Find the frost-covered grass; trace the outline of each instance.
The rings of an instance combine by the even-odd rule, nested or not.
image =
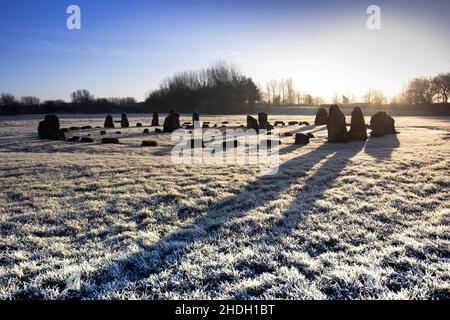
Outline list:
[[[85,144],[36,140],[36,128],[40,117],[1,117],[0,123],[0,299],[217,299],[450,299],[450,118],[396,117],[399,136],[387,136],[360,143],[334,145],[325,143],[326,131],[323,127],[299,126],[284,128],[283,131],[313,131],[316,137],[307,147],[292,147],[293,137],[282,138],[280,172],[275,176],[260,176],[258,165],[214,166],[172,165],[170,159],[171,142],[169,135],[142,135],[143,128],[116,129],[122,132],[120,145]],[[102,125],[105,117],[79,116],[64,116],[61,126]],[[228,120],[230,125],[245,123],[245,117],[202,117],[213,124]],[[269,120],[314,120],[309,116],[275,116]],[[140,148],[143,139],[156,139],[161,145],[157,148]],[[129,122],[149,124],[151,117],[131,116]],[[85,131],[99,139],[99,129]]]

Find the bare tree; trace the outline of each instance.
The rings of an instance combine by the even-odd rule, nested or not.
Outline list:
[[[0,105],[3,106],[11,106],[17,104],[17,100],[16,99],[12,94],[8,93],[2,93],[0,96]]]
[[[373,89],[369,89],[369,90],[365,96],[364,97],[364,102],[368,104],[380,105],[383,104],[387,103],[387,99],[384,94],[381,90]]]
[[[432,80],[432,84],[434,91],[440,98],[442,103],[448,103],[448,99],[450,91],[450,73],[441,73],[433,78]]]
[[[294,83],[292,79],[293,78],[290,78],[285,80],[285,88],[286,94],[285,99],[286,104],[291,105],[295,103],[295,92]]]
[[[94,101],[94,97],[89,91],[85,89],[81,89],[76,91],[71,94],[71,99],[72,103],[79,104],[89,104],[93,102]]]
[[[268,82],[268,86],[270,90],[269,91],[272,98],[272,103],[274,106],[277,102],[277,99],[279,104],[279,102],[278,87],[278,82],[274,79],[273,79]]]
[[[25,106],[35,106],[40,104],[40,99],[36,97],[32,96],[24,96],[20,98],[20,103]]]

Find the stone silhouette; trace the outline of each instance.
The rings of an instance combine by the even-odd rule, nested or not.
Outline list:
[[[256,133],[259,133],[259,128],[258,121],[254,118],[251,116],[247,116],[247,129],[252,129],[256,131]]]
[[[180,128],[181,128],[179,118],[179,114],[174,111],[171,111],[169,115],[165,118],[163,126],[163,132],[166,133],[170,133]]]
[[[128,121],[126,113],[122,113],[121,118],[121,127],[124,128],[128,128],[129,126],[129,121]]]
[[[193,112],[192,117],[192,123],[195,124],[195,122],[199,122],[200,120],[200,116],[198,112]]]
[[[105,144],[117,144],[119,143],[119,139],[115,138],[102,138],[102,143]]]
[[[142,142],[142,147],[156,147],[158,146],[158,142],[154,140],[145,140],[143,141]]]
[[[159,126],[159,117],[158,112],[154,112],[153,115],[151,126]]]
[[[397,132],[395,128],[395,120],[385,112],[381,111],[371,117],[370,125],[371,131],[372,129],[371,136],[376,137],[389,134],[396,134]]]
[[[78,142],[80,141],[80,137],[78,136],[74,136],[69,138],[66,140],[69,142]]]
[[[355,107],[352,113],[351,118],[351,125],[349,133],[350,140],[358,141],[362,141],[367,139],[367,133],[366,126],[363,114],[361,109],[358,105],[358,107]]]
[[[345,116],[338,106],[339,105],[332,105],[329,110],[329,114],[327,127],[328,133],[328,142],[335,143],[349,142],[349,137],[346,126],[346,121]]]
[[[324,108],[319,108],[316,115],[315,121],[315,125],[327,125],[328,123],[328,114],[326,109]]]
[[[60,140],[65,141],[66,140],[64,132],[60,130],[60,126],[59,119],[56,115],[46,115],[43,121],[39,122],[38,129],[39,140],[40,139],[56,140]]]
[[[259,128],[262,129],[273,129],[273,127],[268,121],[268,117],[267,113],[258,113],[258,118]]]
[[[305,145],[309,143],[310,141],[310,139],[308,135],[303,133],[296,133],[295,138],[295,144],[298,145]]]
[[[80,142],[85,143],[93,143],[95,140],[93,138],[87,137],[82,137],[80,140]]]
[[[107,115],[104,123],[104,127],[107,128],[113,128],[115,127],[113,119],[111,115]]]

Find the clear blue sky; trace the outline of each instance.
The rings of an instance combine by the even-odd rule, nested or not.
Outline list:
[[[178,71],[202,68],[219,59],[235,63],[249,76],[262,83],[272,78],[292,78],[300,90],[329,98],[335,91],[361,94],[370,87],[380,88],[391,94],[400,89],[406,80],[414,76],[426,76],[450,71],[450,0],[420,1],[415,0],[381,1],[279,1],[251,0],[203,1],[75,0],[71,1],[59,0],[10,1],[2,0],[0,12],[0,92],[10,92],[17,96],[34,95],[44,99],[69,99],[70,92],[82,88],[89,89],[96,97],[132,96],[141,101],[149,91],[156,88],[162,79]],[[372,31],[366,29],[366,7],[374,3],[381,7],[382,30]],[[74,3],[81,7],[82,30],[71,30],[66,29],[66,7]]]

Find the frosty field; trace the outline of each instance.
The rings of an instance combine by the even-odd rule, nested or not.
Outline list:
[[[399,135],[369,139],[366,143],[326,144],[326,126],[286,126],[280,131],[313,132],[316,137],[305,147],[293,146],[293,137],[283,137],[280,149],[280,172],[274,176],[261,176],[259,165],[172,165],[170,154],[172,143],[169,135],[141,134],[151,121],[151,116],[129,115],[131,128],[108,130],[112,133],[121,130],[120,145],[87,144],[37,140],[37,124],[44,116],[0,117],[0,299],[398,299],[450,299],[450,118],[395,117]],[[64,115],[60,117],[62,127],[89,125],[102,127],[105,115],[85,116]],[[245,116],[205,117],[201,120],[219,124],[226,120],[232,125],[245,123]],[[281,120],[314,121],[312,116],[269,116],[269,121]],[[156,139],[161,145],[156,148],[141,148],[140,142],[146,139]],[[99,139],[99,128],[82,132]],[[144,128],[133,127],[138,122],[143,122]],[[180,121],[191,121],[187,116]]]

